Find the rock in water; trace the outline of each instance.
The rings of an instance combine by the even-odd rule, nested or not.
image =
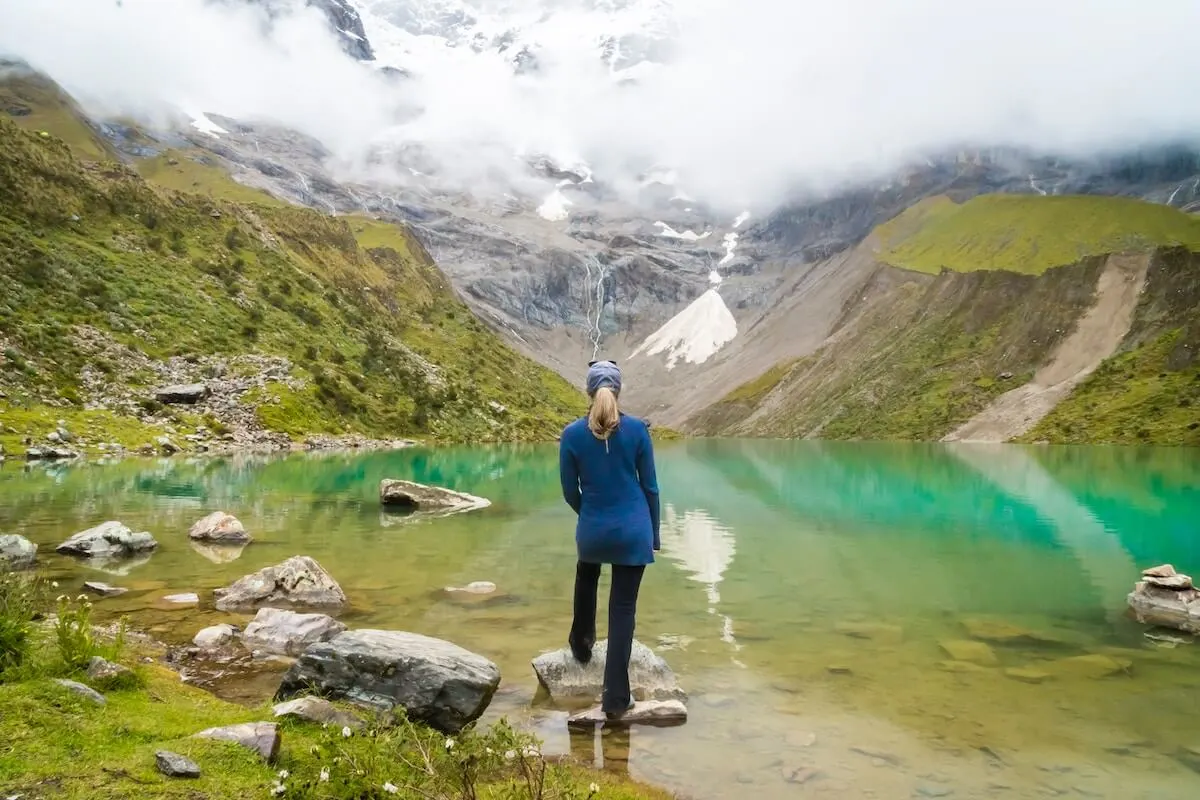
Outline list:
[[[200,768],[196,763],[185,757],[169,751],[157,751],[156,756],[156,767],[160,773],[169,777],[186,778],[198,778],[200,774]]]
[[[939,643],[941,649],[956,661],[972,663],[983,666],[991,666],[998,663],[998,659],[990,646],[982,642],[967,640],[948,640]]]
[[[598,707],[568,717],[568,727],[592,727],[597,724],[612,726],[646,725],[662,727],[681,725],[687,721],[687,709],[684,703],[678,700],[652,700],[635,702],[634,707],[615,721],[608,721],[602,709]]]
[[[286,674],[276,696],[279,701],[312,689],[320,695],[386,710],[401,706],[408,716],[444,732],[453,733],[482,716],[500,683],[500,670],[490,660],[445,641],[413,633],[377,630],[355,630],[342,633],[327,642],[315,644],[308,648]]]
[[[194,524],[188,534],[190,539],[216,543],[233,544],[241,544],[248,543],[252,538],[246,531],[242,523],[235,517],[225,512],[218,511],[208,515]]]
[[[324,614],[302,613],[272,608],[264,608],[259,610],[255,618],[247,625],[242,637],[245,645],[249,648],[283,655],[298,656],[310,645],[330,640],[347,629],[345,625]]]
[[[1200,634],[1200,593],[1195,589],[1189,576],[1178,574],[1172,565],[1166,564],[1143,571],[1143,580],[1137,582],[1133,590],[1127,597],[1128,605],[1137,620],[1141,623],[1179,630],[1193,634]]]
[[[380,502],[390,508],[429,511],[447,510],[464,511],[488,507],[491,503],[487,499],[438,487],[429,486],[404,480],[383,479],[380,485]]]
[[[209,393],[207,386],[201,383],[166,386],[156,392],[156,399],[160,402],[166,404],[194,404],[207,397]]]
[[[32,566],[36,560],[37,546],[23,537],[15,534],[0,535],[0,571],[22,569]]]
[[[128,589],[114,586],[104,582],[94,581],[88,581],[83,584],[83,588],[91,593],[106,597],[119,595],[128,591]]]
[[[603,676],[608,642],[606,638],[595,644],[591,660],[586,666],[577,662],[568,648],[541,654],[531,664],[541,684],[555,700],[574,698],[593,699],[603,691]],[[677,700],[686,703],[687,695],[679,686],[675,675],[665,661],[644,645],[634,640],[629,667],[630,680],[634,695],[639,700]]]
[[[338,728],[347,727],[354,729],[363,727],[364,722],[353,714],[338,708],[328,700],[312,696],[305,696],[275,705],[273,710],[276,717],[291,716],[321,725],[330,725]]]
[[[28,447],[25,454],[27,461],[48,460],[65,460],[79,458],[79,453],[69,449],[60,447],[51,447],[47,448],[37,447]]]
[[[256,752],[267,762],[272,762],[277,755],[280,743],[280,735],[276,723],[256,722],[209,729],[196,733],[195,737],[233,742]]]
[[[233,643],[236,638],[238,630],[235,626],[225,623],[207,627],[198,632],[193,639],[193,645],[204,650],[216,650]]]
[[[320,607],[342,607],[347,601],[344,592],[334,579],[313,559],[307,556],[294,556],[279,564],[268,567],[240,579],[230,586],[215,590],[216,608],[220,610],[235,610],[270,604],[286,603],[299,606]]]
[[[123,558],[154,549],[159,545],[149,532],[134,532],[122,523],[115,521],[109,521],[74,535],[55,549],[60,553],[93,558]]]

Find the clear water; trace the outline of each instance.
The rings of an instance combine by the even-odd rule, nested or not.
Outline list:
[[[875,797],[1028,797],[1193,798],[1200,789],[1200,646],[1150,641],[1125,612],[1125,597],[1142,568],[1162,562],[1200,571],[1200,450],[690,441],[658,447],[664,505],[663,554],[646,575],[637,636],[665,655],[692,696],[687,726],[590,737],[568,737],[564,712],[538,704],[529,658],[565,643],[573,573],[572,515],[559,498],[554,447],[508,447],[258,459],[133,461],[106,465],[0,469],[0,531],[22,533],[41,545],[44,565],[71,588],[96,578],[132,588],[127,595],[97,603],[107,614],[126,613],[167,640],[184,642],[205,624],[237,617],[212,610],[209,590],[294,554],[311,554],[337,578],[353,601],[347,624],[412,630],[447,638],[497,661],[505,681],[488,717],[504,714],[537,728],[552,751],[571,753],[696,798]],[[123,575],[108,575],[52,552],[65,536],[110,518],[156,534],[161,549]],[[380,513],[375,492],[382,477],[403,477],[481,494],[495,501],[488,510],[416,523]],[[216,564],[190,545],[185,532],[198,517],[218,508],[238,515],[257,538],[236,560]],[[983,622],[1030,630],[1035,638],[991,645],[997,664],[974,669],[950,663],[940,644],[964,639]],[[1063,658],[1102,653],[1132,663],[1128,671],[1100,679],[1065,668]],[[497,595],[473,604],[456,601],[442,589],[478,580],[498,583]],[[272,677],[227,681],[224,691],[256,700],[271,690]],[[202,594],[201,610],[172,608],[161,597],[190,590]],[[1030,684],[1005,674],[1007,668],[1036,668],[1051,677]]]

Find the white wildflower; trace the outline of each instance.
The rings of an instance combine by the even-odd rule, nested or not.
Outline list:
[[[281,782],[289,777],[289,773],[287,769],[279,771],[278,776]]]
[[[52,581],[51,583],[51,587],[55,589],[59,588],[59,585],[57,581]]]
[[[56,599],[56,603],[61,603],[66,599],[66,595],[59,595]]]
[[[352,730],[347,726],[342,728],[342,736],[345,738],[349,738],[352,734]]]
[[[283,795],[286,791],[286,786],[281,783],[276,782],[273,787],[271,791],[273,795],[278,796]]]
[[[79,594],[76,599],[81,602],[83,602],[87,601],[87,596],[83,594]]]
[[[319,782],[328,782],[330,775],[330,770],[326,767],[321,770],[319,778]]]
[[[489,755],[495,754],[492,748],[488,747],[486,749],[485,747],[485,752]]]
[[[398,794],[399,790],[397,786],[387,781],[382,787],[384,791],[390,794]]]
[[[589,793],[593,795],[599,793],[600,787],[597,783],[593,782],[589,784]]]
[[[529,746],[524,749],[524,755],[528,758],[535,758],[540,756],[540,752],[537,747]]]
[[[454,738],[447,738],[445,741],[445,747],[448,751],[453,749],[456,744]]]

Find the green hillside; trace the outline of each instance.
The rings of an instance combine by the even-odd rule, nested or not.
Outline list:
[[[313,433],[357,433],[373,437],[426,437],[442,440],[496,440],[551,437],[581,404],[580,395],[562,379],[506,347],[461,302],[418,241],[400,227],[368,219],[338,218],[272,201],[243,203],[155,186],[121,163],[81,161],[67,143],[51,135],[27,132],[0,117],[0,354],[0,442],[11,454],[26,436],[41,437],[64,418],[70,431],[94,441],[151,442],[166,424],[182,437],[203,423],[211,432],[236,423],[161,407],[149,398],[168,377],[242,379],[252,385],[235,399],[265,429],[297,437]]]
[[[1163,205],[1122,197],[1009,195],[995,194],[979,196],[959,205],[944,197],[931,198],[915,205],[876,230],[882,246],[878,259],[893,266],[934,274],[944,269],[955,271],[1002,270],[1038,276],[1050,268],[1075,263],[1087,257],[1116,252],[1145,251],[1158,247],[1179,245],[1200,252],[1200,219]]]

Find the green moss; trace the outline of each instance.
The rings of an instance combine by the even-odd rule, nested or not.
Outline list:
[[[1034,428],[1020,440],[1026,442],[1139,444],[1200,446],[1200,367],[1195,364],[1180,370],[1169,369],[1168,363],[1179,342],[1181,332],[1176,329],[1145,345],[1107,360]]]
[[[757,377],[743,384],[732,391],[722,399],[727,403],[739,403],[756,404],[774,389],[788,374],[796,364],[798,360],[792,360],[776,364]]]
[[[1088,257],[1112,252],[1143,251],[1160,246],[1180,245],[1200,251],[1200,219],[1166,206],[1123,197],[1079,196],[1036,196],[993,194],[976,197],[959,206],[942,197],[914,206],[877,231],[882,247],[880,261],[903,268],[935,274],[944,269],[956,271],[1001,270],[1038,275],[1053,267],[1074,263]]]
[[[59,421],[74,438],[62,446],[84,453],[98,453],[100,443],[118,444],[128,450],[134,450],[147,445],[153,445],[156,438],[167,433],[161,428],[145,425],[137,417],[125,416],[106,410],[87,410],[75,407],[66,408],[41,406],[19,407],[0,401],[0,444],[7,453],[20,453],[25,449],[24,440],[28,437],[37,446],[49,446],[47,435],[59,428]],[[195,432],[196,425],[203,424],[196,416],[185,413],[175,413],[172,418],[173,440]],[[79,440],[86,431],[86,438]]]
[[[33,408],[64,400],[77,410],[88,399],[80,377],[84,367],[99,369],[121,388],[146,396],[157,378],[153,371],[127,369],[79,346],[80,325],[96,329],[116,343],[151,358],[217,356],[227,360],[254,353],[290,359],[297,390],[275,382],[249,400],[276,398],[257,415],[270,429],[292,435],[336,431],[382,437],[424,437],[447,441],[549,439],[578,411],[583,397],[563,379],[511,350],[473,316],[417,241],[402,227],[364,218],[337,218],[282,204],[243,204],[212,197],[159,189],[121,166],[90,167],[77,161],[63,144],[27,134],[0,120],[0,277],[7,289],[0,301],[0,385],[13,405]],[[114,438],[125,443],[135,437],[129,431]]]

